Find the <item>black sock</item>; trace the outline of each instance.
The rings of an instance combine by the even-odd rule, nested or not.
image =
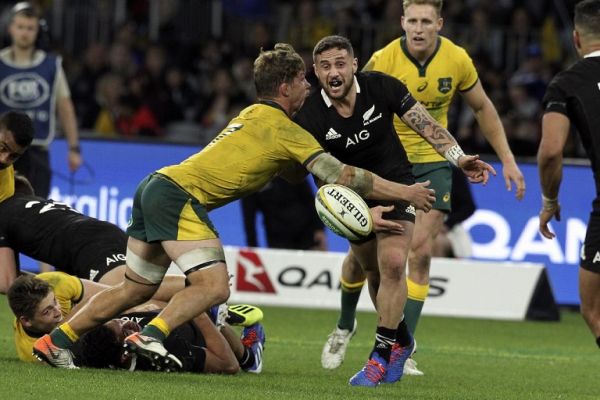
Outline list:
[[[395,333],[395,337],[397,342],[401,347],[405,347],[409,346],[412,342],[412,337],[408,329],[408,327],[406,323],[404,317],[401,322],[399,324],[397,329]]]
[[[391,351],[392,346],[395,341],[395,330],[389,328],[378,326],[376,332],[375,344],[373,350],[371,354],[376,353],[381,357],[387,362],[389,362]]]
[[[243,370],[247,370],[248,369],[254,365],[255,361],[254,353],[252,351],[249,347],[244,347],[244,353],[239,361],[240,366]]]
[[[599,336],[596,340],[596,342],[599,348],[600,348],[600,338]]]

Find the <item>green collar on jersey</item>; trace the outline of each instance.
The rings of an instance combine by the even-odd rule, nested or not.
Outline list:
[[[402,50],[406,56],[417,68],[419,72],[419,77],[426,77],[426,69],[429,64],[433,59],[437,53],[441,45],[441,39],[438,35],[435,51],[431,55],[422,66],[419,61],[411,55],[407,47],[406,42],[406,36],[402,36],[400,39],[400,45]]]

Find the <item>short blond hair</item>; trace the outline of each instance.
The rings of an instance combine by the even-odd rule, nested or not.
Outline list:
[[[407,8],[411,5],[428,5],[432,6],[436,9],[438,16],[440,16],[443,5],[443,0],[403,0],[403,9],[405,12]]]

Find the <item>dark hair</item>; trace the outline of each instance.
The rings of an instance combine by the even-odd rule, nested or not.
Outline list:
[[[351,42],[345,37],[338,35],[332,35],[322,38],[315,46],[313,52],[313,60],[319,55],[325,51],[332,49],[339,49],[346,50],[352,58],[354,55],[353,48]]]
[[[22,175],[17,172],[16,171],[14,176],[15,186],[15,194],[34,195],[35,193],[33,188],[31,184],[27,178],[23,175]]]
[[[271,98],[277,96],[279,86],[283,83],[290,83],[300,72],[305,70],[305,66],[303,60],[299,54],[297,54],[291,45],[284,43],[277,43],[272,50],[265,51],[261,49],[261,51],[254,63],[254,78],[257,95],[258,98]]]
[[[8,111],[0,116],[0,128],[3,128],[11,132],[17,144],[22,147],[28,147],[32,142],[34,135],[34,128],[32,120],[27,114],[13,111]]]
[[[40,15],[37,9],[29,2],[23,1],[24,2],[19,2],[14,5],[11,10],[11,21],[16,15],[23,16],[29,18],[40,18]]]
[[[582,34],[600,35],[600,0],[583,0],[575,6],[575,10],[574,23],[577,30]]]
[[[123,346],[119,341],[114,331],[103,324],[82,335],[73,347],[73,352],[77,360],[79,366],[94,368],[109,368],[118,366],[120,362]]]
[[[7,292],[8,301],[11,309],[17,318],[22,316],[31,319],[34,315],[37,308],[41,301],[52,291],[49,283],[32,275],[22,275],[16,279]]]

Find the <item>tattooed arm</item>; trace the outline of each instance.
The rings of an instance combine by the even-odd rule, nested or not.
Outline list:
[[[451,133],[437,122],[429,113],[423,105],[417,102],[401,117],[404,122],[427,141],[437,152],[458,168],[461,168],[470,181],[474,183],[486,183],[489,177],[489,173],[496,175],[495,170],[488,164],[480,160],[478,155],[466,155]]]
[[[445,157],[445,152],[454,146],[458,145],[457,141],[449,131],[442,126],[431,116],[427,110],[421,103],[417,102],[414,106],[407,111],[401,118],[406,124],[426,140],[441,155]]]

